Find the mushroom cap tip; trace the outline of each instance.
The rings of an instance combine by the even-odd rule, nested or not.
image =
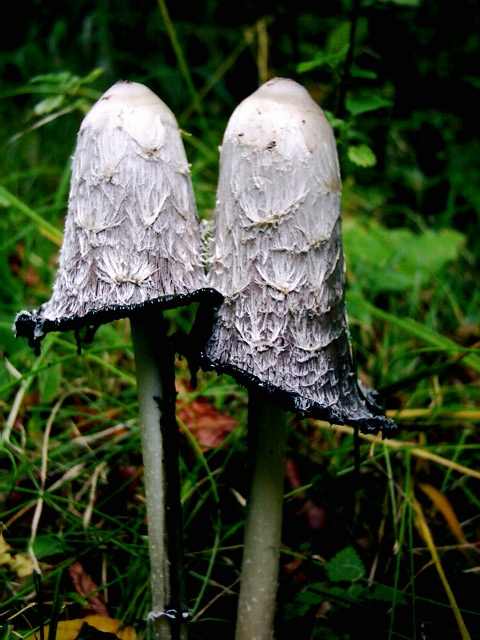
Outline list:
[[[265,148],[274,139],[278,145],[277,137],[286,133],[290,139],[295,135],[297,140],[302,140],[310,153],[321,147],[333,160],[336,165],[336,147],[332,128],[323,111],[303,86],[290,78],[274,78],[261,85],[258,89],[239,104],[230,118],[224,137],[224,142],[231,140],[246,146]]]
[[[159,115],[164,123],[177,128],[177,123],[174,114],[166,104],[152,91],[146,86],[140,83],[136,82],[120,80],[106,90],[97,102],[90,109],[84,119],[81,128],[82,129],[88,126],[93,126],[97,128],[102,125],[107,117],[117,117],[122,113],[135,111],[139,109],[150,111]]]
[[[107,100],[124,104],[127,103],[138,104],[143,105],[151,103],[158,103],[161,99],[144,84],[131,81],[119,80],[107,90],[104,93],[99,100],[105,101]]]
[[[274,98],[278,100],[295,101],[302,103],[308,103],[314,101],[305,87],[292,79],[280,77],[274,77],[261,85],[255,93],[262,96]]]

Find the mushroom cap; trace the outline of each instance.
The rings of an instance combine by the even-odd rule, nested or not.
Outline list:
[[[15,323],[17,336],[25,336],[37,343],[47,332],[100,324],[116,318],[126,316],[150,303],[172,308],[205,297],[218,301],[218,293],[209,288],[206,281],[202,239],[187,159],[176,120],[169,108],[147,87],[138,83],[120,81],[107,90],[87,114],[80,127],[74,156],[64,236],[52,296],[38,311],[18,313]]]
[[[334,135],[326,116],[302,86],[289,79],[276,78],[266,83],[238,106],[229,120],[221,147],[219,184],[214,218],[209,283],[224,296],[213,331],[204,349],[205,367],[231,374],[244,384],[262,388],[284,407],[305,416],[313,416],[340,424],[347,422],[368,432],[392,431],[396,426],[384,416],[374,399],[374,392],[365,390],[358,383],[352,360],[344,293],[344,265],[341,223],[341,181]]]

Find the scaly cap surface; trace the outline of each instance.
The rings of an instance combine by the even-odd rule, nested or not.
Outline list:
[[[64,236],[52,297],[37,311],[19,313],[15,324],[17,335],[27,336],[34,343],[42,339],[46,332],[100,324],[117,317],[125,317],[137,308],[149,304],[177,306],[207,295],[219,295],[208,289],[204,270],[202,241],[187,160],[176,120],[172,112],[150,89],[139,83],[119,82],[106,91],[88,113],[81,124],[72,165],[72,173]]]
[[[365,431],[392,430],[394,425],[373,401],[373,392],[367,392],[359,386],[352,362],[344,295],[344,266],[341,225],[341,181],[334,135],[326,116],[303,87],[290,79],[273,79],[262,86],[236,108],[227,126],[221,148],[219,184],[214,219],[209,284],[223,294],[225,299],[205,351],[207,362],[218,371],[230,373],[245,384],[263,387],[284,406],[303,415],[312,415],[333,422],[355,424]]]

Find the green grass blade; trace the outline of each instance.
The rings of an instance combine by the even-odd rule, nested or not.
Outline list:
[[[61,246],[63,234],[60,230],[47,221],[39,214],[15,196],[8,190],[4,187],[0,185],[0,201],[15,208],[26,217],[36,224],[41,234],[51,241],[54,244],[59,247]]]
[[[390,323],[420,340],[439,349],[460,354],[466,353],[462,357],[463,362],[468,366],[478,372],[480,372],[480,357],[474,353],[469,353],[469,349],[463,347],[452,340],[444,336],[411,318],[401,318],[376,307],[371,303],[359,296],[347,296],[347,302],[350,302],[360,309],[366,311],[385,322]]]

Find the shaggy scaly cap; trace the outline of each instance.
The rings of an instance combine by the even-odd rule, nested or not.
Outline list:
[[[167,106],[143,84],[120,81],[109,89],[90,110],[81,124],[72,165],[72,174],[64,237],[52,297],[38,311],[18,313],[15,324],[17,335],[29,337],[32,343],[40,341],[48,331],[63,330],[89,325],[95,326],[111,319],[129,315],[136,308],[153,303],[169,306],[177,306],[206,295],[218,299],[218,294],[208,289],[204,272],[202,240],[186,156],[175,117]]]
[[[352,363],[344,295],[344,266],[341,225],[341,180],[333,131],[324,114],[302,86],[289,79],[273,79],[262,86],[236,108],[228,124],[221,147],[220,174],[214,222],[209,283],[223,294],[225,299],[205,351],[208,365],[231,374],[245,384],[263,387],[287,408],[333,422],[357,425],[364,431],[393,430],[395,424],[385,418],[373,400],[373,393],[360,388]]]

